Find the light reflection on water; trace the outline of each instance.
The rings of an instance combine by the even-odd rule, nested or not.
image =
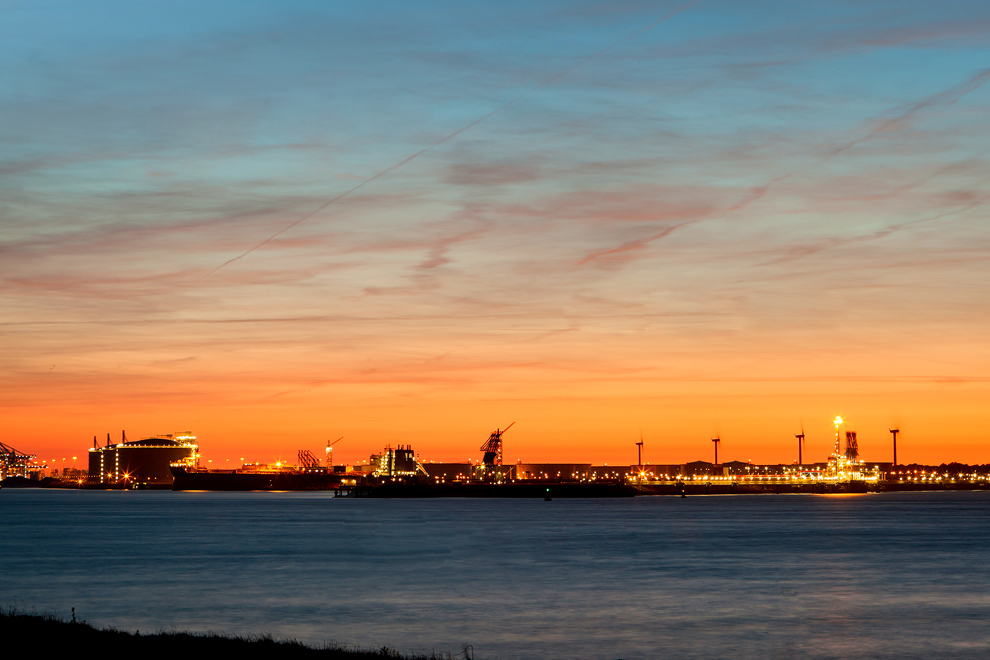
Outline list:
[[[0,605],[66,613],[72,608],[91,623],[146,631],[170,628],[248,634],[272,633],[316,644],[331,640],[364,647],[391,646],[403,651],[455,652],[472,643],[478,658],[883,658],[990,658],[990,493],[893,493],[843,498],[780,495],[607,500],[336,500],[326,493],[200,493],[7,490],[0,491]]]

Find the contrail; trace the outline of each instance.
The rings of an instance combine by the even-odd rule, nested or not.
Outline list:
[[[899,115],[882,122],[863,136],[834,149],[823,158],[821,162],[826,162],[857,145],[867,141],[909,119],[918,112],[933,106],[954,104],[968,94],[978,89],[990,80],[990,68],[981,71],[965,81],[915,102]],[[708,218],[696,218],[666,228],[659,232],[639,239],[634,239],[616,247],[599,250],[588,254],[577,262],[578,268],[601,258],[644,248],[653,242],[666,237],[675,231]],[[751,189],[751,195],[726,210],[719,218],[742,209],[765,196],[774,185],[798,173],[800,169],[775,178],[762,186]]]
[[[700,2],[700,0],[692,0],[685,4],[641,28],[625,36],[608,46],[584,58],[576,64],[517,96],[488,113],[420,150],[401,161],[381,171],[329,200],[312,211],[292,222],[248,250],[228,260],[196,280],[198,282],[209,277],[218,271],[259,249],[280,235],[305,221],[329,206],[357,191],[372,182],[406,165],[423,154],[445,143],[506,109],[535,92],[552,84],[579,68],[597,59],[617,47],[646,33]]]
[[[937,93],[913,104],[899,115],[881,123],[864,136],[834,150],[828,155],[829,159],[859,144],[869,140],[877,135],[894,127],[925,108],[936,105],[952,105],[968,94],[983,86],[990,78],[990,69],[984,69],[969,80]]]
[[[935,222],[948,216],[965,214],[967,212],[984,205],[984,200],[978,199],[954,209],[948,210],[933,216],[909,221],[884,227],[869,234],[862,235],[845,238],[837,237],[820,241],[816,243],[792,249],[787,255],[761,263],[762,266],[779,264],[801,259],[827,249],[832,249],[846,245],[877,240],[881,239],[893,234],[918,226]]]
[[[581,267],[592,261],[605,257],[645,248],[650,244],[656,241],[667,237],[675,231],[710,218],[704,217],[697,217],[665,228],[659,232],[645,237],[629,241],[617,247],[598,250],[588,254],[578,261],[577,266]],[[763,198],[769,191],[770,187],[782,180],[789,178],[792,174],[786,174],[778,177],[761,186],[751,188],[748,196],[725,210],[719,217],[723,217],[728,214],[742,209]]]

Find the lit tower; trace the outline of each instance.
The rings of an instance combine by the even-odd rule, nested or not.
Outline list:
[[[835,479],[839,479],[843,467],[844,459],[841,453],[840,434],[840,427],[843,423],[841,416],[836,416],[833,422],[835,429],[835,443],[834,450],[828,461],[829,467],[829,476]]]
[[[342,436],[332,442],[328,440],[325,452],[326,452],[326,465],[328,472],[332,473],[333,471],[332,446],[344,438]]]

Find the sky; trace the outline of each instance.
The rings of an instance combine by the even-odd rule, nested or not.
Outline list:
[[[637,2],[55,2],[14,0],[0,4],[0,441],[47,459],[84,455],[94,436],[132,439],[187,430],[197,435],[206,461],[293,461],[299,448],[318,454],[334,438],[336,462],[356,463],[387,445],[411,445],[426,462],[475,460],[490,431],[516,423],[505,436],[505,460],[634,463],[639,439],[651,464],[712,459],[712,437],[721,437],[720,459],[789,464],[797,459],[796,433],[806,432],[805,461],[826,459],[840,414],[868,460],[891,460],[890,428],[897,426],[899,462],[990,462],[990,221],[987,204],[990,187],[990,4],[981,1]]]

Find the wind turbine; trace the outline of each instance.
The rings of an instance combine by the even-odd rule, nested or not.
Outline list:
[[[801,430],[801,434],[795,434],[795,437],[798,441],[799,460],[798,462],[799,468],[802,464],[803,466],[802,448],[805,437],[805,434],[803,428],[803,424],[802,422]]]

